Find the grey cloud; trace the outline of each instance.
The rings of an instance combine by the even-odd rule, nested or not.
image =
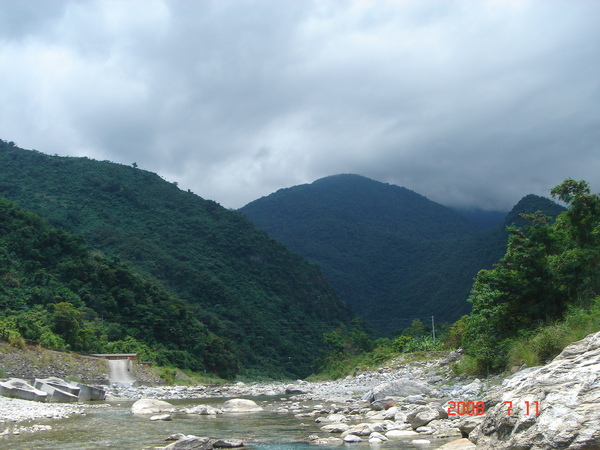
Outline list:
[[[407,187],[444,204],[508,209],[526,193],[544,194],[565,177],[586,178],[599,190],[600,63],[598,59],[600,4],[595,2],[536,1],[502,2],[432,1],[378,2],[342,1],[282,2],[273,0],[157,1],[142,2],[78,1],[52,2],[3,2],[0,24],[10,24],[13,31],[0,33],[0,82],[11,89],[0,93],[0,137],[50,153],[76,154],[140,165],[226,206],[237,207],[277,189],[335,173],[354,172]]]

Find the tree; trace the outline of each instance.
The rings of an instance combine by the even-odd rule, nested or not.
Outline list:
[[[469,300],[473,304],[472,311],[467,320],[467,326],[463,341],[467,353],[475,357],[484,369],[500,369],[505,363],[507,350],[511,342],[519,333],[561,318],[570,305],[584,305],[600,293],[600,196],[592,194],[586,182],[568,179],[551,191],[553,196],[567,203],[567,210],[559,215],[554,223],[541,213],[522,215],[530,224],[522,228],[509,227],[510,235],[506,253],[493,270],[483,270],[478,273]]]
[[[70,303],[68,302],[62,302],[54,305],[54,311],[52,317],[52,328],[55,333],[62,337],[67,344],[72,347],[76,347],[77,338],[80,327],[81,312]]]

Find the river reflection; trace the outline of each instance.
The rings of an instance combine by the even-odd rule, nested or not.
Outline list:
[[[266,410],[262,412],[243,414],[222,414],[215,417],[172,413],[173,421],[150,421],[148,416],[131,415],[130,410],[133,401],[106,404],[100,407],[96,406],[89,409],[86,415],[62,420],[39,420],[34,423],[53,426],[51,430],[0,437],[0,448],[19,449],[51,449],[70,450],[95,449],[104,448],[141,450],[162,448],[170,443],[164,439],[174,433],[190,434],[215,438],[230,438],[243,439],[248,447],[264,450],[294,450],[342,448],[350,447],[359,449],[373,447],[366,444],[349,444],[339,447],[315,447],[306,442],[309,435],[316,434],[322,437],[332,436],[319,430],[322,425],[315,423],[313,417],[297,418],[293,414],[277,412],[277,408],[284,405],[279,398],[253,398]],[[433,440],[431,445],[413,445],[408,441],[399,441],[395,440],[374,447],[385,449],[431,449],[436,448],[449,440]],[[191,406],[201,404],[208,404],[217,407],[223,403],[225,399],[194,399],[192,400],[169,400],[178,407]]]

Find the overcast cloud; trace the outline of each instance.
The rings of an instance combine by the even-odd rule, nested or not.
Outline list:
[[[600,190],[600,0],[437,1],[223,0],[116,0],[112,1],[2,0],[0,4],[0,138],[47,153],[105,159],[150,170],[203,197],[233,208],[280,189],[338,173],[354,173],[406,187],[445,205],[508,209],[527,193],[549,196],[549,189],[568,177],[588,180],[596,193]]]

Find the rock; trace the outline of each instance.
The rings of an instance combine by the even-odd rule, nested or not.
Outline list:
[[[475,379],[473,382],[467,385],[462,388],[456,393],[455,397],[465,400],[479,400],[481,396],[482,390],[482,384],[479,379]]]
[[[369,442],[371,442],[371,439],[377,439],[381,442],[387,441],[388,439],[387,437],[382,434],[378,432],[372,432],[369,437]]]
[[[353,434],[350,434],[343,437],[344,442],[349,443],[355,443],[362,442],[362,438],[358,436]]]
[[[285,394],[292,395],[297,395],[306,394],[306,391],[296,387],[291,386],[293,387],[287,387],[285,390]]]
[[[163,414],[159,415],[155,415],[150,417],[150,421],[171,421],[172,419],[171,415],[169,414]]]
[[[383,405],[383,409],[387,411],[388,410],[393,407],[397,407],[397,403],[393,400],[389,400]]]
[[[335,423],[346,422],[349,420],[348,419],[345,415],[341,414],[329,414],[325,420],[325,421]]]
[[[239,439],[217,439],[219,440],[215,440],[212,444],[214,448],[233,448],[241,447],[245,446],[243,440]]]
[[[187,436],[181,433],[176,433],[171,435],[164,440],[169,441],[176,441],[182,439],[186,437]]]
[[[464,436],[468,436],[476,427],[482,423],[485,418],[484,414],[479,416],[463,416],[459,421],[457,427]]]
[[[386,432],[385,435],[387,438],[392,439],[408,438],[409,437],[418,436],[418,433],[412,430],[399,430],[395,429]]]
[[[456,425],[456,422],[443,419],[438,419],[432,421],[428,423],[427,427],[419,427],[416,431],[420,432],[422,428],[428,428],[428,433],[437,438],[450,438],[454,437],[458,438],[463,436],[463,435]]]
[[[408,403],[413,404],[417,404],[424,405],[427,403],[425,399],[422,395],[418,394],[420,395],[411,395],[405,398],[407,399],[405,399]]]
[[[220,414],[223,412],[220,410],[212,407],[208,405],[196,405],[196,406],[189,408],[185,408],[181,411],[187,414],[208,415],[215,415]]]
[[[433,392],[432,388],[428,385],[414,380],[401,378],[397,380],[383,383],[379,385],[372,390],[372,401],[380,400],[391,396],[396,397],[406,397],[412,395],[416,395],[420,394],[430,396]]]
[[[308,442],[312,445],[319,446],[339,446],[344,444],[344,443],[343,439],[331,437],[325,438],[320,438],[317,436],[310,436],[313,438]]]
[[[163,450],[212,450],[212,445],[209,437],[201,437],[189,436],[181,439],[173,443],[166,446]]]
[[[384,416],[383,415],[384,420],[394,420],[397,414],[399,414],[401,411],[397,408],[399,407],[394,406],[386,410]]]
[[[428,445],[432,442],[431,441],[424,439],[416,439],[411,441],[411,444],[416,445]]]
[[[476,446],[470,440],[465,438],[462,438],[445,444],[438,448],[438,450],[475,450]]]
[[[346,436],[351,434],[359,436],[369,436],[373,431],[377,431],[372,428],[372,424],[362,423],[352,426],[350,426],[349,429],[342,433],[342,439]]]
[[[385,410],[385,406],[390,403],[392,402],[396,403],[393,399],[387,398],[383,398],[375,401],[372,401],[370,404],[371,409],[375,410],[376,411],[381,411]]]
[[[263,411],[263,408],[261,407],[253,401],[248,399],[232,399],[226,401],[221,408],[223,412],[232,413],[239,413],[256,412]]]
[[[434,420],[441,419],[446,419],[448,416],[447,412],[440,406],[431,405],[419,406],[415,411],[413,411],[407,415],[406,421],[411,424],[412,428],[415,429],[425,425]]]
[[[350,426],[346,424],[342,423],[333,423],[335,424],[330,424],[322,426],[320,430],[331,433],[343,433],[349,430]]]
[[[163,412],[170,412],[174,409],[173,405],[167,402],[162,400],[152,399],[140,399],[133,404],[131,408],[131,414],[155,414]]]
[[[557,448],[584,449],[600,448],[600,421],[598,413],[600,406],[599,384],[600,380],[600,331],[568,346],[548,365],[528,371],[525,375],[516,374],[505,381],[500,391],[484,400],[486,405],[485,417],[482,423],[471,432],[469,439],[475,443],[478,449],[540,448]],[[509,416],[508,411],[509,404],[503,402],[513,402]]]

